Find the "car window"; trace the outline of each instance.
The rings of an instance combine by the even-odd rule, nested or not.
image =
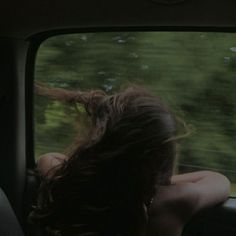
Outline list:
[[[111,33],[84,33],[60,35],[49,38],[41,44],[37,54],[35,70],[35,83],[50,87],[81,91],[95,89],[100,89],[110,94],[119,91],[122,87],[134,84],[145,86],[161,97],[172,109],[176,115],[187,124],[190,134],[182,140],[179,148],[176,166],[176,172],[180,173],[204,169],[219,171],[229,177],[232,182],[232,194],[236,194],[236,142],[235,138],[236,128],[236,94],[234,90],[236,86],[236,33],[176,32],[113,32]],[[35,141],[35,158],[46,152],[63,152],[71,146],[79,133],[85,132],[84,123],[86,119],[83,108],[78,105],[65,103],[44,96],[40,96],[35,93],[34,107]]]

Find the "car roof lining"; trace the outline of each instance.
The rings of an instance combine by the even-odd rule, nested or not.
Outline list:
[[[161,0],[121,0],[117,1],[105,0],[94,0],[80,1],[76,0],[58,1],[53,0],[49,1],[35,0],[16,1],[8,0],[1,6],[0,13],[0,25],[1,35],[8,37],[25,38],[38,33],[58,29],[67,29],[110,27],[145,27],[172,26],[195,27],[236,27],[236,13],[235,15],[236,4],[236,0],[228,0],[227,3],[223,1],[207,0],[185,0],[175,4],[162,4],[155,2]]]

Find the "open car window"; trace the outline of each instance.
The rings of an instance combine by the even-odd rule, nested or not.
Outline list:
[[[186,123],[190,134],[181,141],[176,166],[176,172],[180,173],[204,169],[219,171],[229,177],[232,182],[232,195],[236,195],[236,142],[235,138],[236,126],[236,94],[234,90],[236,83],[236,33],[178,32],[114,32],[112,33],[82,33],[54,36],[43,42],[38,51],[36,60],[35,75],[35,82],[50,87],[74,90],[82,90],[100,89],[110,94],[120,90],[120,88],[134,84],[144,86],[150,89],[167,103],[178,117]],[[83,108],[76,104],[68,104],[35,94],[34,110],[35,128],[35,158],[46,152],[63,152],[69,148],[79,133],[85,132],[82,125],[85,118]]]

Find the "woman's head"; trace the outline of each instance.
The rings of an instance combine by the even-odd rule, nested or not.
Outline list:
[[[159,97],[153,95],[143,88],[137,87],[131,87],[117,94],[109,96],[104,96],[96,105],[92,114],[94,126],[90,138],[88,148],[93,150],[92,159],[96,155],[97,161],[111,161],[111,169],[119,168],[124,171],[127,167],[127,174],[136,171],[135,179],[138,175],[148,175],[152,173],[157,175],[156,181],[160,184],[167,184],[171,173],[174,154],[174,138],[176,134],[176,130],[174,118],[169,110],[162,102]]]
[[[135,230],[127,229],[132,220],[137,223],[137,214],[142,214],[142,203],[148,204],[158,185],[169,183],[175,154],[175,143],[174,139],[176,132],[175,122],[170,111],[161,101],[158,97],[139,87],[132,87],[114,95],[109,96],[99,93],[86,93],[85,106],[92,120],[92,126],[90,134],[83,144],[75,148],[68,162],[57,171],[54,176],[45,182],[41,196],[41,202],[36,215],[47,225],[56,229],[78,224],[80,229],[88,227],[95,232],[105,232],[108,228],[108,221],[112,228],[118,227],[120,232]]]

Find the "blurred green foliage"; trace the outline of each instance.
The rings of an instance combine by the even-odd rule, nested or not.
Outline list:
[[[53,37],[43,42],[38,52],[35,70],[35,81],[44,83],[48,86],[64,88],[74,90],[81,90],[102,89],[108,93],[112,93],[129,84],[137,84],[147,87],[157,94],[171,107],[175,114],[192,127],[192,134],[182,142],[178,159],[177,171],[182,172],[203,169],[217,170],[229,177],[232,182],[236,183],[236,142],[235,138],[236,130],[236,34],[230,33],[182,32],[115,32],[113,33],[86,33],[63,35]],[[75,107],[35,95],[35,153],[37,157],[46,152],[62,152],[70,145],[81,130],[77,109]],[[236,190],[233,186],[234,194]]]

